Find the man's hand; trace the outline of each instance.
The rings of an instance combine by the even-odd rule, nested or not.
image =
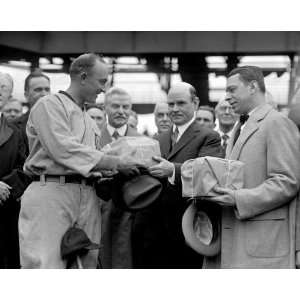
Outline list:
[[[295,260],[297,270],[298,269],[300,269],[300,251],[296,251],[296,255]]]
[[[10,195],[10,191],[11,187],[5,183],[1,181],[0,182],[0,204],[4,204],[2,203],[8,199]]]
[[[216,196],[207,199],[214,202],[222,206],[230,206],[232,207],[236,205],[234,195],[234,191],[230,189],[226,188],[216,187],[212,190],[220,195]]]
[[[110,178],[114,176],[114,175],[118,173],[118,171],[114,170],[103,170],[101,173],[103,178]]]
[[[159,163],[155,165],[150,167],[149,170],[150,174],[155,177],[162,178],[167,177],[171,177],[173,173],[175,168],[174,164],[160,157],[156,156],[155,157],[154,155],[153,160]]]

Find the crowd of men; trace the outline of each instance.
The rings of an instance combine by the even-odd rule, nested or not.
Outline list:
[[[107,88],[109,69],[103,58],[89,52],[74,59],[70,68],[70,85],[66,90],[51,94],[51,80],[40,71],[33,72],[25,79],[24,94],[29,109],[24,115],[21,102],[13,97],[13,78],[7,74],[0,73],[0,261],[0,268],[67,268],[67,261],[61,256],[61,244],[64,235],[69,228],[75,227],[83,230],[92,244],[98,244],[100,249],[90,248],[81,254],[81,265],[85,268],[294,268],[300,266],[300,221],[298,195],[300,180],[300,141],[299,131],[295,123],[299,126],[300,112],[296,107],[291,110],[291,120],[268,103],[262,70],[257,67],[247,66],[234,69],[227,75],[226,98],[219,101],[215,108],[201,105],[194,86],[184,82],[172,85],[168,93],[166,102],[158,102],[153,110],[157,131],[152,138],[159,142],[161,156],[152,156],[154,164],[147,169],[147,174],[159,180],[164,189],[153,205],[138,211],[128,211],[111,199],[103,199],[98,195],[96,186],[102,184],[102,180],[124,171],[134,172],[139,176],[139,166],[130,154],[118,155],[105,153],[102,148],[124,136],[141,137],[137,130],[138,116],[132,109],[132,99],[127,91],[118,87]],[[210,156],[242,161],[245,165],[244,188],[237,190],[215,187],[216,196],[208,199],[221,207],[221,252],[213,257],[203,256],[188,246],[182,232],[182,217],[189,203],[182,196],[181,166],[186,160]],[[104,103],[100,105],[95,103],[99,93],[105,93]]]

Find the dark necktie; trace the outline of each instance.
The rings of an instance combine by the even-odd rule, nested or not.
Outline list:
[[[234,146],[241,132],[241,128],[245,123],[248,120],[249,116],[250,115],[242,115],[241,114],[240,119],[237,130],[234,137],[233,144]]]
[[[116,141],[120,136],[120,135],[117,130],[115,130],[112,136]]]
[[[229,137],[227,134],[223,134],[222,137],[221,136],[223,143],[222,141],[222,145],[226,150],[227,145],[227,141]]]
[[[222,143],[221,148],[222,146],[222,151],[223,157],[225,157],[227,145],[227,140],[228,142],[229,136],[227,134],[223,134],[221,138],[222,139]]]
[[[178,127],[176,126],[174,131],[173,132],[171,136],[172,148],[173,148],[177,141],[177,140],[179,133]]]

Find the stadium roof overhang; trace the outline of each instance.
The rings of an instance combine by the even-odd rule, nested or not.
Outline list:
[[[8,32],[2,31],[0,34],[0,46],[2,57],[24,56],[24,58],[30,57],[35,55],[54,56],[74,56],[86,52],[91,52],[102,53],[107,56],[155,54],[169,54],[200,53],[210,55],[219,55],[236,54],[241,55],[284,54],[295,53],[299,51],[300,47],[300,32],[243,32],[201,32],[197,31],[185,32],[130,32],[126,31],[118,32],[101,32],[97,31],[83,32],[53,32],[49,31],[45,32]]]

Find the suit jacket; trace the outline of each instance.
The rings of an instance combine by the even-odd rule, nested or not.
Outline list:
[[[18,219],[20,207],[20,202],[16,200],[22,195],[27,186],[26,176],[22,171],[25,158],[25,147],[20,132],[11,124],[7,123],[6,119],[2,115],[0,118],[0,180],[6,183],[12,187],[9,198],[0,206],[0,234],[1,238],[0,249],[0,268],[20,268],[18,234]]]
[[[295,268],[295,225],[296,203],[295,197],[299,186],[300,159],[299,142],[299,134],[297,128],[290,120],[267,104],[258,107],[250,116],[234,146],[232,137],[229,142],[226,154],[227,158],[241,161],[245,163],[244,188],[239,190],[235,191],[236,208],[222,208],[221,255],[212,259],[206,259],[205,267],[238,268]]]
[[[25,145],[22,138],[21,134],[17,128],[13,124],[9,124],[3,116],[0,119],[0,159],[1,163],[0,172],[0,181],[6,182],[8,184],[12,187],[10,198],[5,202],[8,203],[14,201],[21,196],[26,188],[30,181],[27,177],[23,172],[23,166],[25,159]]]
[[[132,268],[133,264],[132,255],[132,245],[131,241],[132,225],[134,214],[123,210],[115,205],[111,199],[107,202],[101,202],[102,222],[102,233],[100,253],[100,259],[103,268]],[[112,142],[112,138],[109,133],[106,126],[101,130],[100,143],[101,148]],[[140,134],[134,129],[128,126],[125,136],[140,136]]]
[[[20,131],[23,142],[25,146],[25,155],[28,156],[29,152],[28,138],[27,137],[26,131],[26,127],[29,117],[30,111],[28,110],[27,112],[13,121],[13,123]]]
[[[166,267],[188,267],[186,268],[192,267],[193,263],[186,263],[184,259],[188,259],[182,251],[187,251],[183,248],[186,247],[181,225],[182,221],[182,217],[187,205],[186,201],[182,198],[181,169],[181,165],[187,160],[205,156],[214,156],[221,157],[220,137],[218,133],[210,129],[205,128],[198,125],[197,122],[193,122],[186,130],[170,152],[171,144],[171,138],[172,130],[165,132],[158,136],[158,140],[160,144],[162,157],[175,164],[175,185],[171,185],[170,182],[166,183],[166,190],[162,201],[163,221],[162,219],[166,243],[165,248],[170,247],[166,244],[173,245],[173,249],[169,248],[166,254],[166,259],[171,256],[171,251],[174,255],[174,260]],[[187,256],[191,256],[191,253],[186,252]],[[199,263],[194,265],[199,267]]]

